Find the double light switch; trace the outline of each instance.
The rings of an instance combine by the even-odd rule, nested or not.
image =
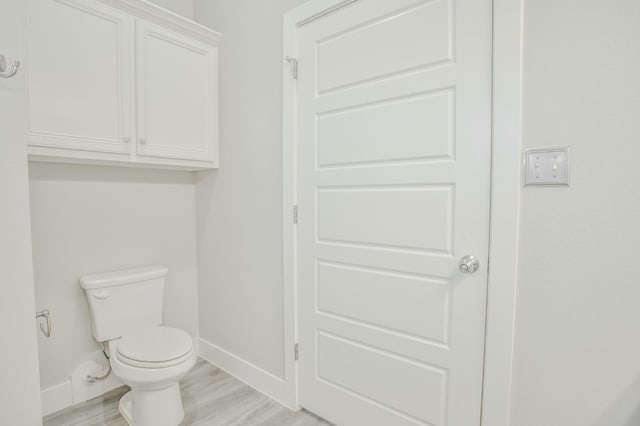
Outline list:
[[[569,185],[569,159],[568,157],[569,151],[567,147],[561,148],[539,149],[531,149],[525,150],[525,186],[538,185]]]

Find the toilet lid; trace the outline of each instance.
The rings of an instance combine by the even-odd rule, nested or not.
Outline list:
[[[193,343],[189,334],[182,330],[176,328],[161,326],[156,326],[143,329],[125,336],[123,336],[118,346],[118,355],[129,360],[147,363],[159,363],[176,359],[182,357],[191,351]]]

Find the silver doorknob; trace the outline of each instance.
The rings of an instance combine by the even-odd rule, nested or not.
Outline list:
[[[458,266],[460,272],[465,273],[475,273],[479,268],[479,260],[474,256],[470,255],[466,255],[460,259]]]

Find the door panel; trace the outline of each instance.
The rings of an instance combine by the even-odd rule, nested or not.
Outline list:
[[[353,320],[381,330],[403,335],[418,340],[432,341],[447,344],[449,337],[449,324],[448,317],[450,298],[450,292],[446,281],[426,278],[421,275],[394,272],[368,267],[356,267],[332,262],[318,261],[318,280],[317,309],[319,313]],[[362,303],[362,295],[366,295],[366,303]]]
[[[340,425],[471,425],[480,423],[485,304],[486,300],[489,206],[491,95],[491,0],[362,0],[297,29],[299,69],[298,86],[298,252],[300,375],[300,405]],[[480,259],[482,267],[474,274],[461,274],[457,267],[458,259],[470,253]]]
[[[451,157],[453,137],[453,104],[454,94],[451,89],[440,92],[424,94],[375,103],[321,115],[318,118],[318,167],[329,167],[390,161],[404,162],[447,157]],[[428,139],[429,145],[423,142]]]
[[[345,242],[370,247],[394,247],[411,250],[450,252],[451,242],[452,205],[451,188],[428,185],[421,187],[407,186],[318,188],[317,205],[318,230],[317,235],[319,242]]]
[[[317,67],[318,92],[322,93],[349,85],[452,60],[450,17],[451,5],[444,1],[424,1],[413,5],[409,4],[406,9],[382,10],[368,20],[361,20],[340,31],[328,34],[317,42],[318,69]]]
[[[323,331],[318,331],[318,381],[329,383],[347,394],[351,393],[373,405],[380,404],[401,415],[405,413],[413,417],[424,419],[433,424],[442,424],[444,390],[446,386],[446,370],[413,361],[369,345],[363,344],[350,338],[346,339]],[[407,392],[408,386],[413,392]]]

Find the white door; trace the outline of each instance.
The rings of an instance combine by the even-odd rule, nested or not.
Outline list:
[[[137,25],[137,88],[138,154],[144,156],[212,161],[217,157],[217,48],[211,45],[146,22],[138,20]]]
[[[337,424],[358,426],[443,425],[467,426],[480,424],[489,222],[491,115],[491,0],[360,0],[297,29],[298,83],[298,165],[299,395],[300,405]],[[480,259],[476,273],[461,273],[458,263],[467,254]]]
[[[0,356],[0,425],[32,426],[41,424],[41,412],[33,279],[31,251],[27,150],[25,139],[25,106],[24,53],[22,49],[22,40],[24,17],[23,0],[3,0],[0,12],[0,54],[5,56],[6,67],[0,65],[0,72],[10,72],[14,60],[22,61],[16,75],[10,78],[0,77],[0,333],[2,340]]]
[[[59,148],[67,150],[90,151],[127,154],[131,151],[133,98],[132,84],[133,70],[132,57],[133,17],[93,0],[28,0],[27,29],[28,60],[26,64],[28,79],[28,136],[30,145]]]

